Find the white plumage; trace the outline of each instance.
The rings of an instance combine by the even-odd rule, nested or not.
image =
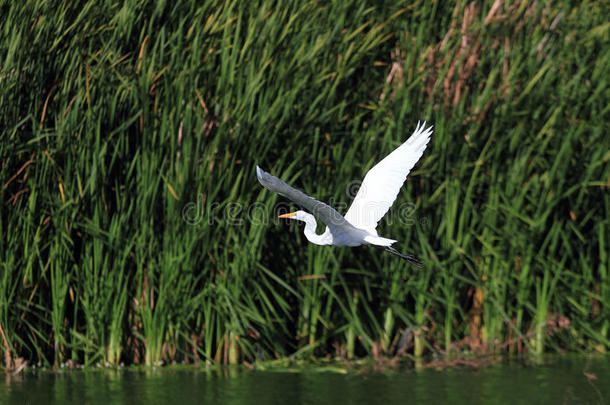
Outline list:
[[[320,245],[344,245],[348,246],[369,245],[381,247],[415,264],[420,264],[414,256],[396,251],[390,245],[397,241],[378,236],[376,229],[378,223],[391,207],[410,171],[421,157],[429,141],[432,131],[432,127],[425,128],[425,121],[422,125],[418,124],[414,132],[409,139],[382,160],[367,173],[347,213],[343,216],[331,207],[293,188],[278,178],[264,171],[257,166],[257,176],[260,183],[266,188],[290,199],[314,215],[301,211],[279,216],[305,222],[305,235],[310,242]],[[316,223],[316,216],[328,226],[322,235],[315,234]]]

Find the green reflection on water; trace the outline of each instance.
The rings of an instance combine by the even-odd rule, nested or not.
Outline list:
[[[385,374],[335,374],[310,371],[291,373],[227,370],[208,372],[181,369],[76,371],[59,373],[39,372],[7,377],[0,387],[0,404],[124,404],[128,405],[147,404],[222,404],[333,404],[342,403],[357,404],[390,403],[513,404],[605,403],[610,400],[610,359],[602,357],[592,359],[578,358],[563,358],[551,360],[544,365],[534,366],[507,364],[479,370],[455,369],[441,371],[405,372]],[[586,377],[585,372],[596,377],[593,381]]]

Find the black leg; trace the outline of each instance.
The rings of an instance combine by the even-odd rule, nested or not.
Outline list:
[[[397,250],[390,246],[386,246],[384,247],[380,247],[382,248],[386,251],[398,256],[402,258],[418,268],[421,268],[423,264],[418,258],[413,255],[399,252]]]

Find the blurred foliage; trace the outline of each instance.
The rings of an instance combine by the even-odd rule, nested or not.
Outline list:
[[[0,326],[4,368],[14,369],[17,360],[58,366],[65,362],[118,364],[184,361],[226,363],[274,357],[353,356],[477,352],[539,353],[564,350],[604,351],[610,349],[610,238],[609,39],[608,8],[605,2],[388,2],[188,1],[34,1],[2,3],[0,47]],[[379,230],[380,235],[399,240],[396,248],[420,255],[426,267],[418,271],[397,258],[372,249],[311,246],[297,227],[273,219],[289,203],[261,188],[255,177],[256,164],[344,212],[366,170],[409,137],[419,119],[434,124],[433,139]]]

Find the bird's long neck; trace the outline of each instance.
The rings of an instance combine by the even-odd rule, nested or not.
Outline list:
[[[319,235],[316,232],[317,222],[314,216],[310,214],[307,214],[304,220],[305,223],[304,234],[308,240],[312,243],[319,245],[328,245],[332,244],[332,238],[327,228],[323,234]]]

